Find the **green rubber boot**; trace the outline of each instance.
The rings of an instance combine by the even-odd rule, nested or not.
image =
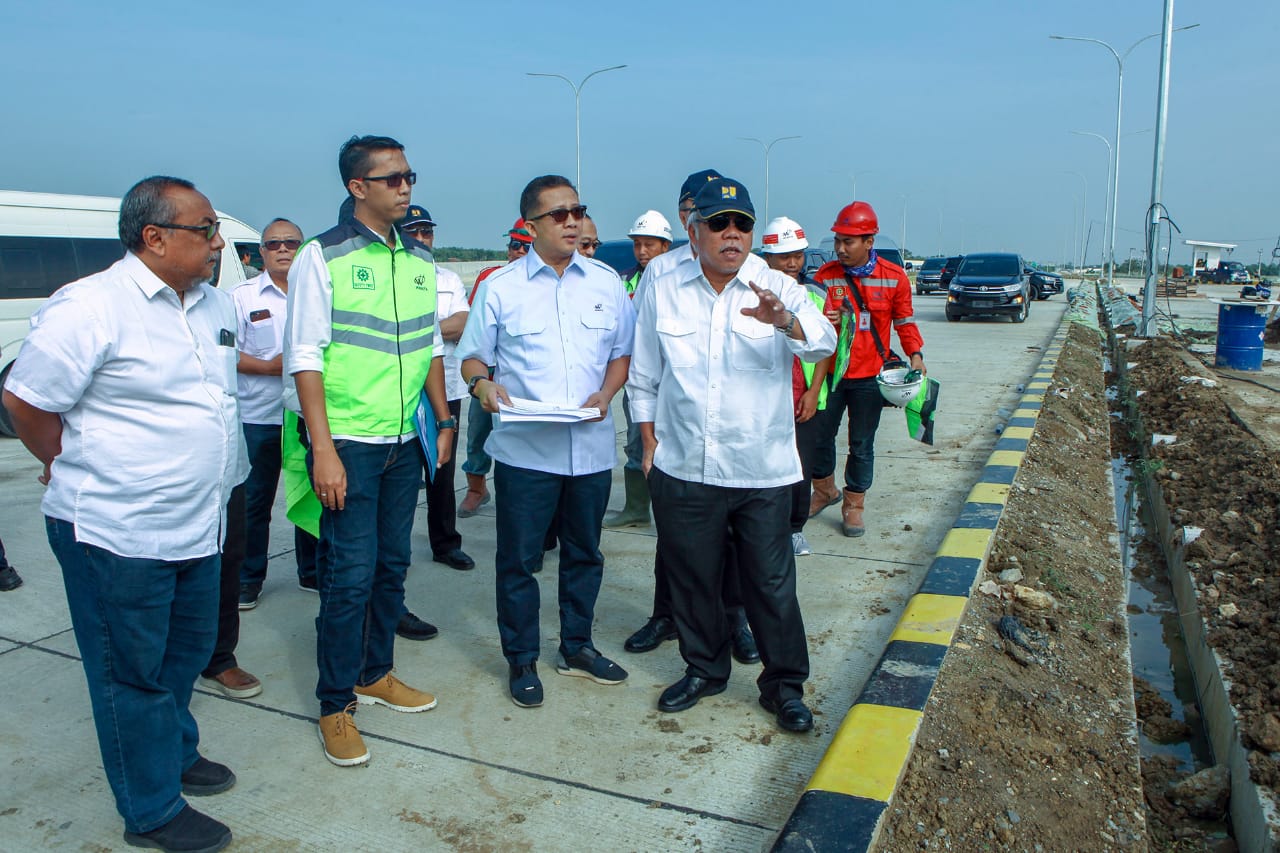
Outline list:
[[[615,529],[650,525],[650,498],[646,478],[641,470],[624,469],[624,481],[626,496],[625,505],[620,511],[606,513],[602,527]]]

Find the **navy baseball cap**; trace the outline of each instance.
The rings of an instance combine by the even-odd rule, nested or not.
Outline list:
[[[418,223],[425,223],[433,226],[436,224],[426,209],[419,205],[411,205],[408,208],[405,215],[398,224],[402,227]]]
[[[728,177],[719,180],[707,182],[692,199],[699,217],[705,219],[727,212],[743,214],[754,220],[755,212],[746,187],[739,182]]]
[[[714,169],[708,169],[691,174],[687,177],[681,188],[677,204],[695,196],[706,183],[721,179],[722,175]]]

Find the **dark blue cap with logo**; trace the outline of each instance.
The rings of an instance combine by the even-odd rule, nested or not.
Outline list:
[[[405,215],[398,224],[402,227],[418,223],[425,223],[433,226],[436,224],[432,219],[428,211],[423,206],[411,204],[408,208]]]
[[[728,177],[706,183],[692,199],[699,217],[704,219],[724,213],[739,213],[755,219],[755,212],[746,187],[739,182]]]
[[[678,200],[678,204],[696,195],[703,186],[709,182],[721,179],[722,175],[714,169],[708,169],[691,174],[687,177],[681,188]]]

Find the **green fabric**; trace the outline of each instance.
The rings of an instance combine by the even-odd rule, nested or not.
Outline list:
[[[286,492],[287,517],[291,523],[318,538],[322,507],[313,489],[311,480],[306,467],[306,450],[301,443],[298,432],[299,416],[295,413],[285,409],[282,439],[282,470],[284,475]]]
[[[817,363],[801,360],[801,366],[805,380],[805,389],[812,389],[813,381]],[[822,411],[826,408],[829,391],[828,383],[824,382],[821,387],[817,408],[818,411]],[[822,295],[809,291],[808,295],[821,312],[825,303]]]
[[[933,431],[936,408],[940,385],[936,379],[926,378],[917,394],[904,408],[909,437],[930,445],[933,445]]]

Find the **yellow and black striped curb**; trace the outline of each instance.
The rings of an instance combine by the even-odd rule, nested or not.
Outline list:
[[[943,540],[917,593],[910,599],[878,663],[834,737],[800,799],[771,849],[776,853],[868,850],[874,841],[913,748],[927,702],[978,575],[985,565],[995,531],[1030,442],[1070,324],[1064,320],[1050,343],[953,526]]]

